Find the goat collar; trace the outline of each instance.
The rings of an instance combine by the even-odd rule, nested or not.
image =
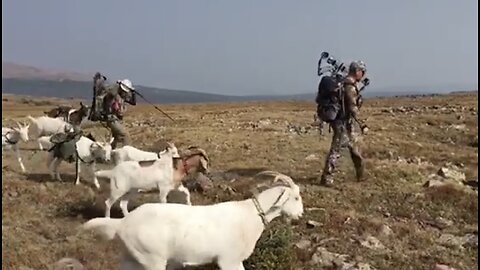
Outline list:
[[[2,136],[7,140],[5,141],[11,145],[15,145],[17,144],[19,140],[18,139],[15,141],[13,141],[8,138],[8,134],[11,134],[10,130],[9,132],[5,133],[7,134],[2,134]]]
[[[255,194],[252,198],[252,200],[257,211],[262,220],[262,224],[263,223],[265,227],[269,224],[269,222],[266,217],[266,215],[273,211],[273,210],[277,208],[276,205],[284,194],[285,192],[285,190],[282,191],[282,192],[275,201],[269,209],[265,212],[263,210]]]

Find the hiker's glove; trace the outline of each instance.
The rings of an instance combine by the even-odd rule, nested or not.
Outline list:
[[[362,134],[366,134],[368,131],[368,129],[367,124],[366,126],[365,124],[361,126],[361,130]]]

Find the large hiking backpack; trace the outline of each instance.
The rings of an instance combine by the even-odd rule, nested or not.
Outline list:
[[[105,83],[107,78],[98,72],[93,76],[93,92],[92,103],[89,117],[87,118],[91,121],[101,121],[105,120],[106,113],[104,109],[104,98],[106,94],[106,90]]]
[[[329,123],[335,120],[339,117],[342,108],[343,98],[343,91],[342,84],[340,78],[333,76],[323,76],[320,81],[316,98],[317,108],[317,113],[320,119],[325,122]]]

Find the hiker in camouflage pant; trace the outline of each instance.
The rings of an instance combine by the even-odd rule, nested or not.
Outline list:
[[[136,105],[136,96],[131,82],[127,79],[119,81],[115,84],[108,86],[106,90],[107,92],[104,99],[104,104],[103,104],[106,109],[107,120],[107,125],[111,131],[114,139],[112,143],[112,149],[115,149],[119,143],[126,145],[130,144],[130,139],[128,133],[125,128],[122,124],[123,116],[126,110],[126,106],[125,102],[132,105]]]
[[[368,129],[363,120],[359,118],[359,94],[357,84],[363,77],[366,71],[364,63],[360,61],[356,62],[352,62],[349,68],[349,75],[344,79],[343,86],[344,98],[342,112],[337,119],[330,124],[333,131],[333,136],[330,149],[320,181],[322,185],[331,186],[333,183],[333,174],[337,161],[341,155],[340,153],[343,148],[348,148],[355,168],[357,180],[359,181],[363,180],[364,174],[364,162],[359,150],[356,145],[356,137],[353,128],[353,121],[358,122],[363,134]]]

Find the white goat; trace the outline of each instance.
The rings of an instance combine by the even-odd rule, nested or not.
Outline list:
[[[162,152],[159,153],[143,151],[129,145],[122,146],[123,147],[112,150],[112,159],[114,164],[117,165],[122,162],[127,161],[145,161],[156,160],[160,158]],[[173,156],[179,156],[177,149],[175,148],[176,153],[173,153]]]
[[[149,189],[158,188],[160,192],[160,202],[165,203],[169,191],[176,189],[187,194],[187,201],[190,205],[190,192],[182,185],[181,181],[185,175],[176,174],[175,166],[179,163],[173,159],[178,160],[180,157],[177,149],[173,143],[169,143],[164,152],[160,152],[160,158],[155,160],[143,161],[125,161],[120,163],[111,170],[96,171],[95,177],[101,177],[110,178],[110,197],[105,201],[106,209],[105,217],[110,217],[110,210],[113,204],[121,197],[120,205],[122,212],[125,217],[128,213],[128,199],[138,192],[139,189]]]
[[[201,265],[214,262],[223,270],[244,270],[243,262],[253,253],[256,244],[267,224],[275,218],[283,214],[290,218],[297,219],[303,215],[303,205],[299,187],[287,175],[271,172],[261,173],[275,175],[275,182],[281,180],[285,185],[272,187],[249,199],[241,201],[232,201],[209,205],[196,205],[147,203],[140,206],[121,219],[103,218],[95,218],[83,224],[83,228],[87,230],[94,230],[105,238],[110,240],[117,236],[121,239],[130,257],[134,258],[146,270],[164,270],[169,260],[186,265]]]
[[[95,174],[96,166],[96,161],[99,160],[107,162],[110,161],[111,153],[111,142],[113,141],[113,137],[109,142],[97,142],[90,139],[82,135],[78,141],[77,141],[75,146],[76,164],[76,178],[75,183],[77,186],[80,182],[80,174],[81,168],[80,164],[83,163],[89,164],[90,170],[93,175],[94,179],[94,184],[97,189],[101,189],[97,178]],[[58,167],[63,159],[59,157],[55,157],[55,149],[54,149],[48,153],[47,165],[50,171],[52,179],[62,180],[58,171]]]
[[[22,172],[27,172],[22,161],[19,151],[18,143],[21,141],[27,142],[29,139],[28,135],[29,125],[20,125],[17,121],[16,123],[18,127],[8,128],[2,126],[2,157],[3,155],[3,149],[12,149],[16,156],[21,168]]]
[[[46,116],[42,116],[35,118],[29,115],[28,119],[34,124],[30,127],[34,127],[34,131],[32,133],[36,136],[39,147],[40,150],[43,150],[43,146],[38,140],[41,136],[53,135],[57,133],[61,133],[71,131],[73,131],[73,126],[70,124],[59,118],[53,118]]]

